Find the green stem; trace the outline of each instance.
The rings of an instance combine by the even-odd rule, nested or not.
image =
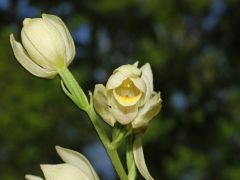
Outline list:
[[[105,147],[106,150],[108,154],[117,173],[121,180],[128,180],[128,177],[123,167],[118,154],[117,150],[112,147],[109,138],[107,134],[103,128],[100,123],[100,120],[97,115],[93,107],[92,102],[92,98],[90,105],[85,94],[71,73],[66,67],[63,68],[59,70],[59,74],[64,84],[62,84],[63,89],[67,96],[81,109],[85,111],[88,115],[95,128],[100,139]]]
[[[126,157],[128,172],[128,176],[129,180],[135,180],[137,175],[135,163],[134,159],[133,150],[133,135],[130,135],[127,139]]]
[[[99,119],[95,112],[93,108],[91,106],[91,108],[87,110],[87,114],[88,114],[102,142],[106,149],[109,156],[116,171],[121,180],[128,180],[128,177],[123,167],[116,149],[115,149],[111,147],[110,146],[111,143],[105,131],[102,127],[99,122]]]
[[[60,69],[58,73],[62,80],[64,84],[62,84],[64,92],[68,95],[79,108],[86,111],[86,110],[89,106],[88,100],[85,94],[82,89],[79,85],[77,81],[75,79],[72,74],[68,69],[67,67],[62,67],[64,68]],[[67,89],[65,89],[65,87],[66,85]]]

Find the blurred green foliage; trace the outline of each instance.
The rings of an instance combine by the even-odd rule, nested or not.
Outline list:
[[[142,66],[145,62],[150,62],[153,70],[155,89],[161,91],[163,102],[162,112],[150,124],[144,136],[144,145],[146,160],[150,170],[156,179],[200,180],[204,179],[240,180],[240,174],[240,56],[239,52],[240,42],[240,3],[236,0],[207,0],[197,1],[185,0],[181,1],[173,0],[121,0],[117,1],[107,0],[72,1],[18,0],[13,1],[0,0],[0,138],[0,179],[7,180],[23,179],[24,174],[29,173],[41,175],[39,164],[44,163],[60,163],[54,149],[55,144],[81,151],[87,146],[96,141],[97,137],[90,123],[84,114],[77,109],[64,95],[61,90],[58,77],[51,81],[37,78],[32,76],[18,64],[13,55],[9,42],[9,34],[13,32],[19,41],[22,20],[27,17],[39,17],[42,12],[56,14],[64,20],[69,28],[75,40],[77,53],[74,63],[69,67],[85,91],[93,90],[96,83],[105,83],[112,70],[118,66],[138,60]],[[109,179],[103,173],[99,172],[103,179]]]

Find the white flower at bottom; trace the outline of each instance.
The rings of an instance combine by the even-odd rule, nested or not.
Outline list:
[[[56,148],[58,155],[66,162],[62,164],[50,165],[41,165],[41,168],[43,172],[46,179],[47,180],[99,180],[99,178],[89,162],[83,155],[75,151],[64,148],[57,146],[56,147]],[[27,175],[24,177],[28,180],[44,180],[40,177],[31,175]]]

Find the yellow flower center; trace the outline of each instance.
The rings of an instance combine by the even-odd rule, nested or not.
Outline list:
[[[119,87],[113,90],[114,97],[115,97],[119,104],[121,104],[123,106],[130,106],[134,105],[138,102],[142,95],[142,93],[133,83],[130,79],[125,79]]]

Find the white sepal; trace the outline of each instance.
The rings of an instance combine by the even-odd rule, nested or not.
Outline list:
[[[135,163],[139,171],[143,177],[147,180],[154,180],[154,179],[150,174],[146,165],[144,155],[142,146],[141,139],[140,137],[137,137],[134,142],[133,147],[133,152]]]
[[[141,75],[141,71],[140,69],[133,65],[127,64],[128,65],[123,65],[118,68],[114,70],[114,74],[115,72],[119,72],[125,76],[130,78],[131,77],[139,77]]]
[[[133,66],[138,67],[139,61],[136,61],[133,65]]]
[[[138,110],[136,106],[134,108],[134,106],[130,108],[128,106],[128,110],[127,112],[123,112],[118,108],[113,107],[112,106],[111,111],[114,117],[120,124],[125,125],[130,123],[136,116],[138,112]]]
[[[114,125],[116,121],[113,116],[110,109],[109,104],[108,106],[107,93],[105,87],[101,84],[97,84],[95,87],[93,97],[93,103],[94,107],[98,114],[102,117],[105,122],[112,126],[114,126]]]
[[[26,52],[20,43],[15,40],[13,34],[10,35],[10,40],[13,50],[15,56],[19,63],[26,69],[31,73],[36,76],[44,78],[52,78],[58,73],[55,71],[46,69],[42,67],[41,67],[30,59]]]
[[[99,179],[95,171],[92,167],[89,161],[81,154],[75,151],[69,149],[63,148],[59,146],[56,146],[56,148],[57,152],[64,162],[65,162],[79,168],[85,174],[91,179],[97,180]]]
[[[130,81],[131,79],[133,83],[141,92],[145,93],[146,92],[146,88],[147,88],[145,83],[143,79],[139,78],[130,78]]]
[[[66,50],[63,38],[62,37],[58,30],[49,24],[45,22],[42,18],[37,18],[29,19],[29,17],[26,21],[25,19],[23,24],[24,24],[23,28],[21,32],[22,42],[25,48],[31,57],[38,63],[44,59],[45,61],[49,61],[51,63],[55,66],[59,68],[64,65],[66,58]],[[35,52],[39,52],[36,55]]]
[[[54,15],[44,14],[42,14],[42,19],[52,24],[60,33],[63,39],[65,45],[66,51],[67,61],[67,65],[69,65],[73,59],[75,55],[75,47],[73,39],[69,31],[63,21],[58,17]]]
[[[28,180],[44,180],[42,178],[37,176],[31,175],[25,175],[25,179]]]
[[[160,93],[156,93],[152,95],[152,96],[146,103],[139,111],[138,115],[137,116],[132,123],[132,127],[134,128],[138,128],[146,126],[150,120],[160,112],[162,105],[162,101],[160,97]]]
[[[52,165],[50,164],[44,164],[40,165],[41,168],[43,172],[45,179],[46,180],[99,180],[99,178],[91,165],[87,159],[81,154],[75,151],[57,146],[56,147],[57,153],[58,153],[65,163]],[[30,175],[26,175],[25,178],[28,180],[43,180],[43,179],[37,176]]]
[[[46,179],[47,180],[83,180],[92,180],[92,178],[87,176],[86,174],[77,167],[70,164],[64,163],[65,164],[49,165],[41,165],[41,168],[43,172]]]
[[[140,68],[142,71],[141,79],[143,79],[146,85],[146,90],[145,101],[150,98],[151,95],[153,91],[153,76],[151,68],[149,63],[147,63]]]
[[[121,85],[124,80],[128,78],[127,77],[123,75],[123,74],[119,72],[115,72],[115,73],[111,75],[107,82],[106,87],[107,91],[108,90],[116,88]]]

